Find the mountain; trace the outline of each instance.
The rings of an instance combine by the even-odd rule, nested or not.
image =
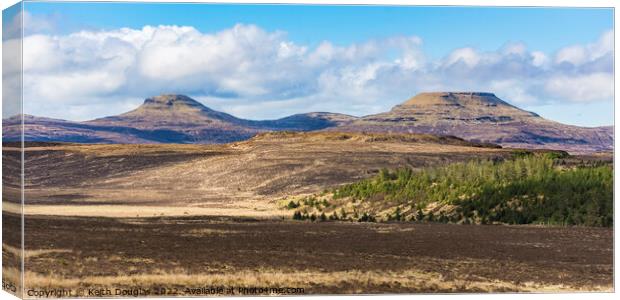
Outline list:
[[[355,119],[355,117],[339,114],[319,112],[295,115],[276,120],[259,121],[240,119],[228,114],[210,109],[192,98],[182,95],[172,95],[168,94],[147,98],[142,105],[131,111],[118,115],[82,122],[77,122],[24,115],[24,123],[25,141],[52,141],[90,143],[222,143],[246,140],[261,132],[270,131],[306,131],[317,130],[344,124]],[[3,139],[7,141],[18,140],[21,121],[18,116],[3,120]]]
[[[297,114],[272,121],[260,121],[263,127],[272,128],[277,130],[298,131],[308,131],[334,127],[346,124],[358,118],[344,114],[324,112],[310,112],[312,113]]]
[[[211,109],[191,98],[183,95],[163,95],[147,98],[142,105],[131,111],[122,114],[84,122],[77,122],[24,115],[25,139],[29,141],[50,141],[92,143],[225,143],[246,140],[261,132],[272,131],[313,131],[317,130],[346,132],[405,133],[418,133],[459,137],[473,142],[498,144],[506,147],[566,150],[573,153],[607,151],[613,150],[613,126],[588,128],[563,124],[545,119],[534,113],[520,109],[500,99],[491,93],[469,92],[435,92],[420,94],[386,112],[359,118],[343,114],[320,112],[298,114],[275,120],[256,121],[238,118],[229,114]],[[21,121],[18,117],[3,120],[4,141],[18,140]]]
[[[118,142],[129,143],[149,143],[150,139],[149,133],[132,128],[95,126],[83,123],[28,115],[23,115],[24,131],[24,140],[29,141],[57,142],[96,143]],[[3,120],[3,141],[15,141],[20,139],[21,125],[22,121],[19,116],[14,116]]]
[[[349,132],[368,132],[421,133],[456,136],[472,141],[498,144],[506,147],[552,149],[557,149],[575,152],[609,151],[613,149],[613,126],[588,128],[563,124],[545,119],[534,113],[520,109],[500,99],[491,93],[471,92],[434,92],[419,94],[405,102],[392,108],[389,112],[366,116],[325,130]]]

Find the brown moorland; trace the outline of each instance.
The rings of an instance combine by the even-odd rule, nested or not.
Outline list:
[[[479,158],[508,157],[512,155],[512,150],[467,142],[458,138],[408,134],[379,134],[316,132],[308,133],[276,132],[261,134],[247,141],[221,145],[190,145],[168,144],[141,145],[97,144],[54,144],[46,147],[44,143],[34,143],[25,149],[25,175],[26,211],[45,213],[51,209],[58,214],[69,214],[79,206],[80,211],[88,210],[101,216],[113,216],[106,213],[105,208],[112,206],[122,207],[126,216],[145,215],[127,214],[148,206],[185,208],[182,214],[194,214],[191,209],[209,209],[234,215],[257,216],[273,215],[278,217],[282,212],[276,201],[286,197],[313,193],[374,175],[381,169],[405,166],[417,168],[431,165]],[[19,152],[18,148],[5,147],[5,157]],[[15,188],[8,186],[5,193],[17,192]],[[19,161],[7,159],[8,164]],[[93,215],[83,213],[77,215]]]
[[[613,282],[613,232],[611,228],[458,225],[395,223],[300,222],[221,217],[102,218],[27,216],[26,221],[26,288],[107,288],[148,289],[152,292],[164,288],[176,295],[192,295],[184,289],[220,286],[232,287],[301,288],[307,294],[344,293],[462,292],[507,292],[611,291]],[[3,245],[3,258],[9,262],[17,250],[18,238],[15,233],[9,233]],[[14,280],[11,275],[16,266],[5,266],[6,280]],[[2,222],[10,222],[17,217],[4,213]]]
[[[301,287],[304,293],[385,293],[408,292],[543,291],[608,291],[613,289],[613,230],[609,228],[516,226],[480,226],[402,223],[295,222],[281,204],[287,197],[318,193],[325,189],[373,176],[383,168],[411,167],[416,168],[481,158],[500,159],[512,157],[516,150],[468,142],[458,138],[410,134],[318,132],[307,133],[277,132],[261,134],[247,141],[218,145],[102,145],[29,143],[25,149],[25,239],[26,288],[146,288],[154,291],[162,286],[188,296],[183,289],[211,286],[258,287]],[[19,230],[5,230],[20,225],[17,186],[6,185],[3,194],[5,239],[3,244],[4,280],[16,282],[20,251]],[[2,153],[6,170],[18,170],[20,150],[5,143]],[[4,172],[5,182],[16,182],[10,173]]]

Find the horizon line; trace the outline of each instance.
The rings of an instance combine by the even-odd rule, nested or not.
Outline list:
[[[314,113],[326,113],[343,115],[353,117],[358,119],[374,115],[375,114],[369,114],[358,116],[345,113],[326,111],[312,111],[289,114],[282,117],[271,119],[252,119],[240,117],[228,112],[220,110],[216,110],[211,108],[200,101],[187,94],[181,93],[160,93],[162,94],[146,97],[144,100],[150,99],[155,97],[168,96],[183,96],[192,99],[208,109],[227,114],[238,119],[250,121],[274,121],[297,115],[302,115]],[[470,91],[425,91],[416,93],[415,95],[392,107],[400,105],[421,94],[438,94],[442,93],[449,94],[482,94],[491,95],[512,106],[520,110],[536,114],[540,118],[565,125],[586,128],[615,127],[615,119],[613,123],[608,125],[588,126],[569,124],[543,117],[536,112],[523,109],[496,96],[494,92]],[[50,117],[39,115],[28,114],[23,112],[10,116],[1,118],[3,121],[18,117],[19,116],[29,116],[37,118],[45,118],[60,121],[64,121],[78,123],[84,123],[108,117],[116,116],[131,111],[140,107],[145,104],[143,103],[134,108],[118,114],[116,115],[108,115],[82,121]]]

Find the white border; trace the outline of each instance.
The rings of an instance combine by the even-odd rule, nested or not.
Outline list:
[[[539,7],[605,7],[614,8],[614,21],[617,17],[616,8],[620,6],[617,1],[608,0],[586,1],[573,0],[551,1],[515,0],[504,0],[500,2],[491,0],[439,0],[435,1],[423,0],[356,0],[352,1],[342,0],[289,0],[285,1],[271,0],[264,1],[252,0],[213,0],[209,1],[201,0],[188,1],[176,0],[141,0],[125,1],[119,0],[97,1],[72,0],[56,1],[29,1],[24,2],[146,2],[211,3],[252,4],[250,3],[285,4],[338,5],[408,5],[431,6],[481,6],[514,7],[532,6]],[[611,293],[592,293],[586,294],[576,293],[568,294],[434,294],[412,295],[388,295],[366,296],[303,296],[303,299],[313,300],[333,298],[342,299],[359,299],[359,297],[372,297],[372,299],[410,299],[414,297],[418,299],[498,299],[522,299],[526,297],[533,300],[540,299],[561,299],[566,300],[587,298],[592,299],[610,299],[617,298]],[[614,257],[615,259],[615,251],[618,247],[617,231],[618,203],[614,194],[614,214],[616,221],[614,225]],[[0,0],[0,8],[4,9],[19,2],[15,0]],[[614,287],[618,287],[619,280],[617,274],[617,261],[614,259]],[[0,299],[18,299],[6,292],[0,291]],[[614,119],[619,120],[620,106],[614,105]],[[615,49],[619,49],[618,42],[614,23],[614,35]],[[615,139],[614,152],[614,158],[620,153]],[[615,179],[614,186],[615,191],[619,190],[620,182]],[[614,175],[617,180],[619,172],[618,168],[614,168]],[[247,299],[247,297],[228,297],[224,299]],[[614,60],[614,70],[618,68],[619,64],[618,60]],[[618,81],[614,81],[614,91],[619,87]],[[177,300],[180,298],[156,298],[163,299]],[[208,298],[189,298],[193,299],[210,299]],[[2,85],[0,80],[0,90]]]

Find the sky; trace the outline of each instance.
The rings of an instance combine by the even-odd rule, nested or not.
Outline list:
[[[510,103],[560,122],[585,126],[609,125],[613,123],[613,9],[372,6],[335,6],[117,3],[80,3],[26,2],[24,17],[24,113],[73,120],[84,120],[121,113],[136,107],[147,97],[164,93],[180,93],[189,95],[210,107],[248,119],[271,119],[311,111],[331,111],[361,116],[385,111],[422,91],[489,91]],[[3,27],[11,28],[11,19],[3,18]],[[2,43],[12,43],[11,35],[6,33]]]

